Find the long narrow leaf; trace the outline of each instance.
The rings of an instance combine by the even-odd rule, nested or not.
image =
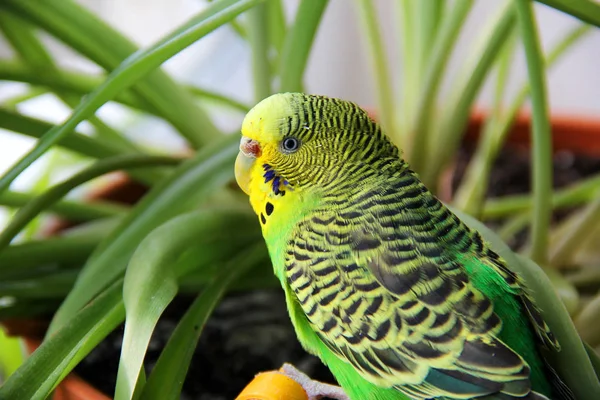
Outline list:
[[[109,142],[88,136],[78,132],[72,132],[59,143],[59,146],[86,156],[97,158],[119,155],[124,153],[123,150]],[[26,116],[14,111],[4,109],[0,107],[0,128],[5,129],[35,138],[41,138],[49,130],[54,128],[54,125],[42,120]]]
[[[176,158],[161,156],[129,155],[124,155],[101,160],[61,183],[56,185],[41,195],[37,197],[20,209],[0,235],[0,251],[9,244],[14,237],[30,222],[46,208],[63,197],[73,189],[82,184],[110,172],[123,169],[130,169],[142,167],[170,165],[174,165],[182,161]]]
[[[82,265],[102,239],[106,237],[119,222],[121,218],[106,218],[75,228],[68,229],[60,236],[26,242],[9,246],[0,253],[0,281],[12,279],[33,277],[38,273],[43,274],[74,266],[78,268]]]
[[[498,254],[505,259],[509,268],[520,275],[525,281],[532,293],[536,304],[540,307],[542,314],[561,346],[561,351],[549,354],[553,366],[571,389],[578,400],[594,400],[600,398],[600,384],[582,341],[565,307],[554,290],[552,284],[541,268],[530,260],[512,252],[504,242],[494,233],[482,223],[456,209],[452,209],[467,225],[480,232]]]
[[[258,5],[248,12],[248,37],[251,48],[252,64],[252,71],[254,83],[254,97],[256,103],[267,97],[271,94],[271,67],[269,59],[269,54],[270,46],[268,32],[268,15],[267,4],[263,4]]]
[[[233,178],[233,162],[238,150],[238,137],[232,135],[219,142],[202,149],[196,156],[179,167],[169,178],[153,188],[133,209],[118,228],[100,245],[84,267],[77,283],[56,314],[50,328],[50,334],[75,315],[79,309],[112,282],[122,275],[131,256],[141,241],[155,228],[177,215],[198,207],[200,203]]]
[[[17,61],[0,59],[0,80],[20,82],[45,87],[53,91],[61,91],[78,95],[83,96],[91,92],[104,81],[107,77],[87,74],[64,69],[57,70],[51,77],[44,74],[37,73],[25,64]],[[118,94],[113,100],[137,109],[160,116],[156,110],[141,101],[126,90]]]
[[[136,54],[138,48],[121,34],[113,29],[84,7],[70,0],[50,0],[22,2],[18,0],[8,0],[0,3],[0,8],[5,7],[10,11],[30,20],[67,44],[80,53],[88,57],[110,72],[117,68],[127,58]],[[204,111],[195,104],[187,92],[170,79],[164,72],[157,70],[150,73],[147,78],[133,88],[138,95],[139,101],[154,109],[167,120],[194,146],[202,145],[208,138],[218,135],[218,131]],[[213,11],[220,11],[232,2],[221,1],[212,5],[196,16],[178,30],[163,39],[163,43],[168,42],[177,47],[177,37],[192,25],[213,18]],[[160,63],[150,68],[147,72],[157,67]]]
[[[0,25],[3,32],[16,52],[25,62],[30,67],[38,74],[45,75],[51,79],[58,74],[58,70],[51,56],[37,36],[35,31],[28,21],[25,21],[14,15],[9,15],[4,11],[0,11]],[[110,140],[114,145],[124,150],[134,151],[138,150],[136,146],[124,136],[120,135],[96,116],[89,117],[90,123],[95,127],[97,135]],[[57,90],[56,95],[70,107],[74,109],[81,100],[79,96]]]
[[[303,87],[303,77],[314,38],[324,11],[327,5],[329,0],[304,0],[299,3],[295,19],[292,26],[289,30],[284,42],[279,66],[280,82],[280,92],[301,92]]]
[[[115,396],[115,400],[132,399],[139,375],[142,370],[142,363],[154,328],[161,314],[177,293],[177,280],[179,276],[185,274],[177,260],[186,249],[192,246],[203,248],[206,253],[211,253],[211,246],[214,241],[225,241],[230,243],[230,255],[242,242],[241,238],[244,234],[256,240],[259,235],[254,217],[248,213],[215,211],[210,209],[192,212],[178,216],[157,228],[142,241],[130,261],[125,278],[123,291],[126,311],[126,322]]]
[[[450,13],[445,19],[431,51],[431,57],[426,64],[424,81],[422,89],[418,91],[418,95],[415,102],[416,109],[414,121],[409,121],[406,144],[409,148],[408,155],[411,166],[419,173],[426,162],[425,154],[429,146],[429,133],[431,120],[435,119],[435,103],[444,72],[447,67],[450,55],[466,18],[473,5],[473,0],[463,0],[458,2],[451,8]]]
[[[509,33],[515,24],[515,15],[512,1],[505,1],[490,27],[488,35],[483,36],[482,44],[468,61],[461,77],[456,82],[449,98],[446,102],[441,119],[441,129],[435,141],[430,144],[429,159],[437,161],[429,163],[421,175],[425,184],[432,188],[437,187],[437,181],[440,173],[447,164],[459,145],[461,136],[467,123],[471,108],[477,94],[482,85],[487,74],[498,54],[498,50],[506,41],[510,37]]]
[[[72,115],[63,125],[47,132],[34,148],[14,165],[0,180],[0,193],[8,188],[14,179],[53,145],[67,135],[82,121],[90,116],[102,105],[113,98],[121,91],[129,87],[142,77],[185,48],[262,0],[221,0],[211,6],[197,17],[182,30],[168,36],[146,50],[132,55],[125,60],[118,68],[114,70],[106,81],[90,95],[74,111]],[[205,140],[214,139],[213,132],[205,131],[201,133]],[[210,136],[204,136],[208,132]]]
[[[87,306],[71,321],[60,330],[46,340],[42,344],[12,376],[0,387],[0,399],[17,399],[40,400],[46,399],[59,382],[67,375],[78,362],[122,321],[125,313],[121,295],[121,282],[116,282]]]
[[[395,115],[394,96],[389,72],[387,55],[385,49],[379,22],[377,18],[375,7],[373,0],[357,0],[359,7],[359,13],[367,42],[374,78],[376,82],[377,100],[381,122],[384,128],[391,137],[395,137],[395,127],[396,129]]]
[[[455,205],[473,215],[480,212],[479,207],[483,207],[483,199],[488,182],[489,171],[518,113],[530,92],[529,82],[525,82],[506,111],[494,119],[491,124],[487,123],[474,155],[465,173],[459,189],[456,194]],[[549,52],[546,62],[546,69],[553,67],[561,57],[587,33],[591,32],[590,25],[583,25],[573,29]],[[502,85],[502,82],[497,82]]]
[[[531,237],[531,255],[533,260],[543,265],[547,264],[548,252],[549,231],[551,215],[551,199],[549,195],[552,191],[552,162],[551,158],[552,150],[551,133],[545,76],[545,67],[535,19],[533,12],[533,4],[527,0],[519,0],[513,3],[516,8],[522,40],[524,46],[528,73],[531,89],[532,106],[533,110],[532,119],[532,162],[533,198],[534,204]]]
[[[68,200],[61,200],[49,206],[47,211],[54,213],[75,222],[86,221],[114,216],[122,214],[128,210],[128,207],[115,203],[98,201],[91,203],[86,203]],[[22,207],[34,200],[37,195],[29,193],[15,192],[9,191],[0,195],[0,205],[12,208],[17,208]]]
[[[220,272],[207,285],[191,306],[179,323],[161,354],[142,392],[142,398],[150,400],[175,400],[179,398],[182,385],[199,338],[205,324],[213,309],[228,287],[249,268],[255,265],[268,262],[268,256],[265,251],[263,243],[257,246],[251,247],[230,260]]]
[[[580,19],[581,20],[600,27],[600,5],[594,1],[586,0],[535,0],[542,3]]]

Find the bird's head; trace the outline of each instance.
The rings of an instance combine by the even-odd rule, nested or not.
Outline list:
[[[238,184],[251,197],[254,191],[272,191],[276,195],[287,190],[300,190],[312,187],[325,187],[347,177],[355,163],[368,163],[371,159],[379,157],[398,157],[398,150],[385,136],[378,125],[371,119],[365,111],[353,103],[336,99],[299,93],[284,93],[270,96],[259,103],[248,113],[243,122],[241,132],[240,152],[236,160],[235,173]]]

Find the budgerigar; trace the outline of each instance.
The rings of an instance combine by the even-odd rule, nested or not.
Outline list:
[[[308,351],[318,356],[330,369],[350,400],[433,399],[569,399],[572,395],[543,359],[541,348],[558,349],[558,345],[522,281],[484,241],[429,192],[376,122],[355,104],[341,100],[297,93],[271,95],[253,108],[244,119],[236,173],[237,182],[247,194],[261,226],[275,272],[285,291],[288,310],[299,340]]]

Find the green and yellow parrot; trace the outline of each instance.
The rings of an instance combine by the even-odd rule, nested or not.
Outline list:
[[[469,228],[426,189],[378,125],[357,105],[341,100],[298,93],[273,94],[254,107],[243,120],[240,149],[235,168],[237,182],[247,194],[261,226],[275,272],[285,291],[288,310],[299,340],[307,351],[318,356],[329,368],[350,400],[442,399],[569,399],[573,396],[543,359],[543,348],[558,349],[558,345],[522,281],[484,241],[479,233]]]

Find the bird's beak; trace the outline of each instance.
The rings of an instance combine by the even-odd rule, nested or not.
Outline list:
[[[258,142],[249,138],[242,136],[240,143],[240,152],[239,152],[235,162],[235,174],[236,180],[241,189],[247,194],[249,194],[250,176],[252,167],[257,157],[261,156],[261,149]]]

